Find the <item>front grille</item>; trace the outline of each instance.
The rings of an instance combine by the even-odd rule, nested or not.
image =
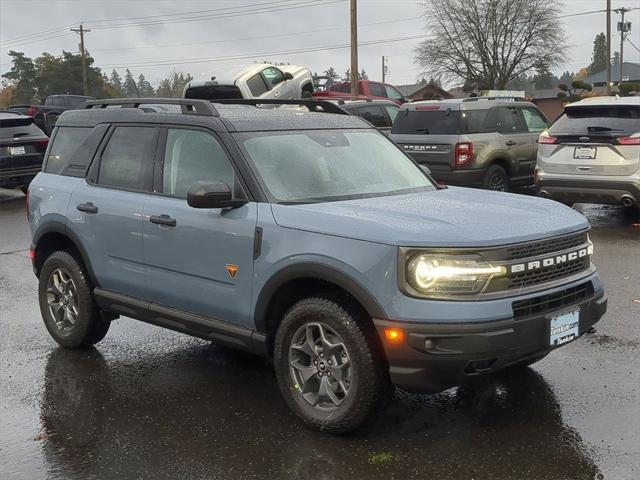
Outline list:
[[[513,302],[512,306],[514,318],[526,317],[532,315],[549,313],[578,303],[583,300],[587,299],[593,295],[593,287],[591,281],[586,283],[557,292],[525,300]]]
[[[587,242],[587,232],[581,232],[581,233],[530,243],[512,246],[504,249],[505,255],[504,260],[512,260],[543,255],[579,246]]]
[[[513,273],[507,276],[505,289],[517,289],[524,288],[544,283],[550,282],[574,275],[589,268],[590,261],[590,257],[584,257],[574,261],[526,272]]]

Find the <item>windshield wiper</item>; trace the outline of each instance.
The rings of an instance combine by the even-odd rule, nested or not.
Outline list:
[[[429,134],[429,129],[427,128],[419,128],[414,130],[417,132],[424,132],[425,134]]]

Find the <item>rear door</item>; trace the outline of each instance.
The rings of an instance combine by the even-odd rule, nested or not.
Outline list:
[[[640,167],[640,105],[576,105],[567,109],[548,130],[549,135],[555,139],[553,144],[540,144],[538,160],[543,164],[543,169],[550,173],[561,173],[583,175],[609,175],[614,176],[629,175],[637,171]]]
[[[147,298],[145,269],[143,263],[142,224],[144,200],[152,184],[152,174],[159,129],[153,126],[119,125],[112,128],[91,167],[87,180],[80,183],[73,193],[68,209],[68,217],[72,223],[71,227],[80,238],[91,260],[93,269],[102,288],[143,299]]]
[[[542,132],[548,127],[549,123],[545,116],[536,107],[524,107],[520,109],[529,134],[529,142],[532,147],[530,156],[528,160],[520,164],[521,169],[520,173],[526,175],[532,175],[535,166],[537,151],[537,141],[540,134]]]
[[[514,106],[503,107],[498,107],[497,127],[499,139],[498,143],[501,148],[506,154],[512,166],[513,177],[520,177],[533,176],[535,161],[534,145],[532,137],[528,130],[523,116],[519,108]]]
[[[461,128],[460,112],[440,105],[421,105],[414,109],[402,110],[398,113],[393,124],[390,137],[408,154],[417,162],[429,166],[437,179],[437,172],[444,172],[453,170],[455,145],[459,140]]]
[[[254,238],[257,216],[257,203],[251,202],[236,209],[198,209],[188,206],[186,199],[188,189],[197,181],[222,181],[230,186],[236,198],[245,198],[245,190],[225,149],[217,136],[208,130],[176,127],[163,129],[159,159],[155,169],[154,195],[148,197],[145,204],[143,224],[144,246],[144,262],[148,272],[147,282],[150,300],[155,303],[222,320],[241,322],[250,318]]]

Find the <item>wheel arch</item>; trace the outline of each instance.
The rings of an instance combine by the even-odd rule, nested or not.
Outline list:
[[[34,253],[33,264],[34,268],[34,272],[38,277],[42,267],[47,258],[54,252],[60,250],[74,250],[79,256],[93,285],[98,286],[98,284],[88,256],[79,239],[71,230],[67,229],[65,225],[58,222],[50,222],[40,227],[34,234],[32,242],[32,249]]]
[[[302,263],[285,267],[280,270],[265,283],[257,297],[254,316],[255,328],[257,332],[266,335],[268,351],[272,350],[273,335],[283,315],[289,307],[301,299],[314,294],[333,293],[343,293],[352,298],[355,302],[369,318],[386,318],[383,308],[371,293],[356,280],[347,274],[333,267],[314,263]]]

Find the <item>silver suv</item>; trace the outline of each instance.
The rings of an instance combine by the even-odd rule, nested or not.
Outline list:
[[[583,202],[609,204],[621,204],[628,207],[638,206],[640,202],[640,97],[593,97],[566,106],[564,113],[546,130],[540,135],[536,171],[536,188],[541,196],[549,197],[566,203]]]
[[[533,104],[513,97],[476,97],[472,98],[413,102],[402,105],[394,122],[390,137],[417,162],[430,168],[433,178],[443,184],[477,187],[506,192],[514,185],[532,185],[537,146],[536,141],[540,133],[548,127],[549,122],[542,112]]]

